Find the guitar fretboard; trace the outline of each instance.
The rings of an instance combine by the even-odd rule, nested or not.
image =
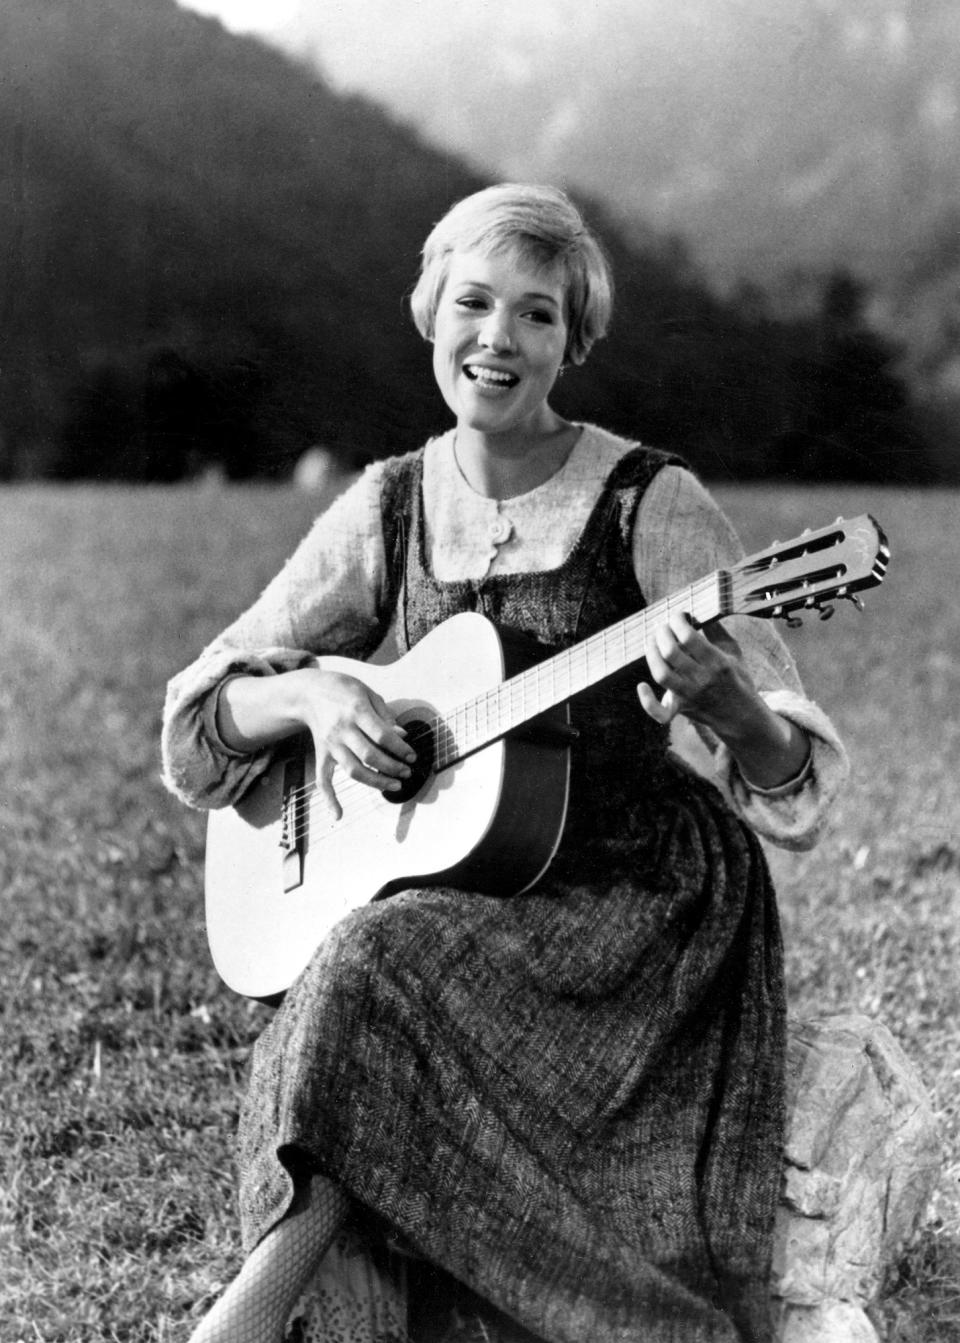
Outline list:
[[[686,612],[700,626],[729,613],[730,572],[720,569],[692,585],[516,675],[468,701],[431,725],[434,731],[434,769],[441,770],[613,674],[643,659],[652,634],[676,612]]]

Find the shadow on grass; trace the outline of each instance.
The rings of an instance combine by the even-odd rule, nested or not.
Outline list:
[[[923,1230],[913,1244],[889,1270],[881,1298],[873,1314],[885,1343],[946,1343],[950,1340],[960,1340],[960,1237],[942,1232],[931,1226]]]

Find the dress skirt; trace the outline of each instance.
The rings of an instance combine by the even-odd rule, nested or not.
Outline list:
[[[769,1244],[778,1192],[783,1116],[782,1070],[784,1018],[780,940],[773,891],[760,845],[710,785],[677,766],[619,822],[618,838],[579,836],[564,844],[544,879],[527,894],[500,897],[444,888],[411,890],[371,903],[345,918],[319,947],[256,1045],[240,1134],[241,1206],[245,1244],[254,1245],[289,1208],[295,1180],[318,1170],[337,1182],[411,1246],[548,1343],[711,1343],[768,1339]]]

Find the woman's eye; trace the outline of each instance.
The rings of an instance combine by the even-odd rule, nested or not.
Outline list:
[[[553,314],[545,310],[533,310],[527,315],[530,319],[538,323],[545,324],[553,324],[554,319]]]
[[[481,310],[485,306],[482,300],[474,297],[462,297],[456,300],[457,306],[471,311]]]

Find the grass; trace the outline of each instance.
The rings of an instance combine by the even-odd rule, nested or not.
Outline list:
[[[302,533],[316,505],[284,489],[234,487],[131,491],[82,487],[0,491],[0,971],[0,1262],[0,1338],[5,1343],[179,1343],[238,1264],[231,1145],[245,1062],[267,1011],[223,990],[208,962],[202,919],[203,822],[165,794],[158,777],[157,740],[164,683],[263,585]],[[944,1127],[945,1171],[927,1224],[892,1272],[876,1318],[890,1343],[931,1343],[960,1336],[960,918],[960,604],[955,599],[960,557],[956,494],[773,486],[720,491],[750,548],[844,514],[872,510],[890,533],[894,555],[888,584],[868,598],[864,617],[844,608],[828,626],[814,620],[788,636],[811,692],[830,710],[852,749],[856,779],[831,835],[809,856],[773,854],[789,950],[789,982],[793,1011],[860,1010],[883,1018],[919,1067]]]

